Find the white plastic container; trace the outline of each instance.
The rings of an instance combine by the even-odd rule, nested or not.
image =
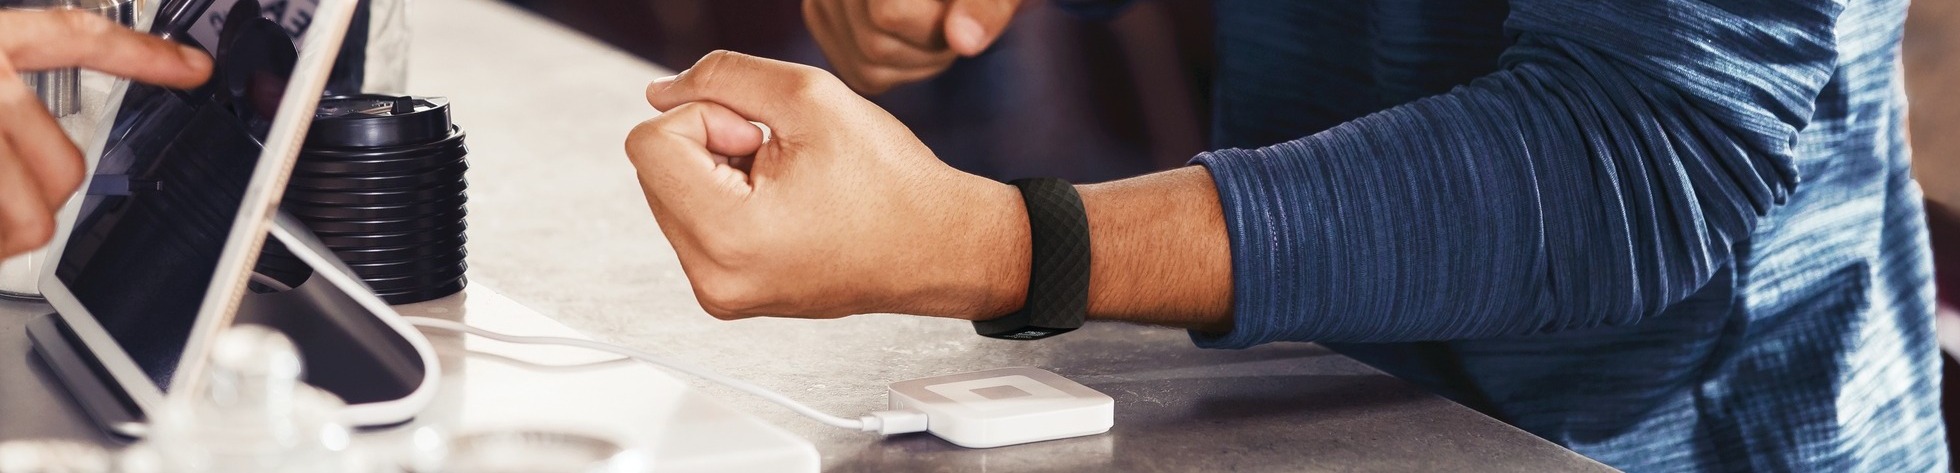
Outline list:
[[[407,21],[410,0],[365,0],[369,6],[369,34],[367,41],[365,72],[363,92],[375,94],[396,95],[407,95],[408,49],[411,36]]]
[[[37,283],[45,258],[45,249],[13,257],[0,262],[0,297],[16,299],[40,299],[40,294]]]

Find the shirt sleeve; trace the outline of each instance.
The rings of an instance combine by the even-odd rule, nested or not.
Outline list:
[[[1759,217],[1783,202],[1798,182],[1791,150],[1837,60],[1834,23],[1843,6],[1830,1],[1640,0],[1601,2],[1516,0],[1505,26],[1516,42],[1503,53],[1500,70],[1447,93],[1381,111],[1317,134],[1259,149],[1229,149],[1202,154],[1193,161],[1210,169],[1220,194],[1233,252],[1235,328],[1227,334],[1192,334],[1200,346],[1230,348],[1276,341],[1384,342],[1465,339],[1634,324],[1695,292],[1732,260],[1735,246],[1751,234]]]

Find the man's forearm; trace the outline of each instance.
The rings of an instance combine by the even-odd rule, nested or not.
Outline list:
[[[1088,318],[1164,325],[1220,333],[1231,330],[1232,279],[1229,240],[1211,173],[1201,166],[1190,167],[1112,182],[1077,186],[1087,214],[1091,246]],[[1027,296],[1031,253],[1028,224],[1018,195],[974,203],[984,208],[1011,206],[1011,211],[989,212],[974,210],[967,221],[979,224],[964,233],[970,236],[940,250],[973,271],[953,275],[975,282],[984,281],[987,301],[953,300],[970,291],[935,290],[948,305],[966,308],[937,312],[929,308],[920,313],[975,319],[993,318],[1021,308]],[[1005,194],[1017,194],[1008,185]]]
[[[1090,318],[1157,324],[1215,332],[1231,330],[1232,277],[1229,241],[1216,190],[1208,171],[1198,165],[1184,168],[1130,179],[1078,187],[1087,214],[1091,235],[1091,271],[1088,308]]]

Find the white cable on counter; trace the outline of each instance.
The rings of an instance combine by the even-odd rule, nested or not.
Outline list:
[[[510,335],[443,319],[413,316],[404,316],[403,320],[411,325],[423,328],[464,333],[498,341],[521,344],[568,346],[621,355],[728,386],[783,406],[797,413],[834,427],[892,435],[926,430],[925,414],[917,411],[876,411],[856,419],[848,419],[819,411],[779,393],[751,383],[683,362],[669,359],[636,349],[591,340],[562,337]]]

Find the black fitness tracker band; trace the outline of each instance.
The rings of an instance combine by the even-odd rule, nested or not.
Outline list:
[[[1012,181],[1022,194],[1029,218],[1032,252],[1031,271],[1025,304],[1020,310],[999,318],[974,322],[975,329],[982,336],[1015,340],[1036,340],[1068,332],[1080,327],[1085,322],[1090,270],[1090,250],[1089,229],[1082,201],[1072,185],[1059,178],[1033,178]]]

